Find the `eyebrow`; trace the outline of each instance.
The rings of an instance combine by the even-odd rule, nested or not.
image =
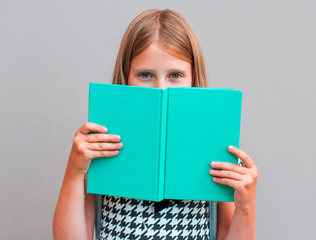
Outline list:
[[[150,72],[154,73],[157,72],[153,69],[143,68],[138,68],[140,69],[135,69],[134,72]],[[176,68],[172,68],[174,69],[168,69],[167,73],[168,71],[169,73],[173,72],[181,72],[185,74],[187,73],[187,71],[182,69]]]
[[[155,72],[155,70],[154,69],[140,68],[139,69],[135,69],[134,72]]]

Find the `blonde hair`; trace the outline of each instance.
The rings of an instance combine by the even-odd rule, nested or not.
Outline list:
[[[205,64],[200,44],[194,31],[188,22],[184,18],[184,17],[175,11],[167,9],[163,10],[151,9],[139,14],[129,25],[122,39],[113,74],[113,84],[127,85],[128,78],[132,59],[142,52],[148,46],[156,41],[171,55],[183,60],[190,62],[192,65],[192,87],[208,87]]]

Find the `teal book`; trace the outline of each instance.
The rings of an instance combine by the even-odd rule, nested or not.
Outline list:
[[[166,89],[90,82],[89,87],[89,100],[88,121],[105,126],[108,130],[107,134],[120,135],[123,146],[118,155],[110,157],[103,157],[92,159],[87,175],[87,192],[90,193],[154,201],[160,201],[164,199],[199,200],[234,202],[234,189],[226,185],[215,183],[209,173],[211,161],[238,163],[238,158],[227,150],[228,145],[239,146],[241,113],[242,101],[242,90],[190,87],[174,87]]]

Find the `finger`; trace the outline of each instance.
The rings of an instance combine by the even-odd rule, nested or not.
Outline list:
[[[91,143],[100,142],[117,142],[121,140],[121,137],[119,135],[109,134],[99,134],[95,133],[97,134],[90,134],[86,135],[86,141]]]
[[[84,123],[81,127],[80,127],[78,131],[82,134],[87,134],[92,131],[95,132],[105,133],[107,130],[107,128],[101,125],[95,123],[89,122]]]
[[[255,166],[254,162],[252,160],[248,154],[241,150],[233,146],[229,146],[228,149],[229,151],[242,160],[242,161],[245,165],[245,167],[251,168]]]
[[[227,178],[240,181],[241,180],[242,180],[244,175],[240,174],[236,172],[223,170],[216,170],[212,169],[208,172],[213,176],[216,177]]]
[[[119,154],[119,151],[118,150],[112,151],[92,151],[88,150],[90,153],[92,157],[93,160],[93,158],[106,157],[110,157],[115,156]]]
[[[213,177],[213,181],[220,184],[227,185],[235,189],[236,189],[236,188],[240,182],[241,181],[234,180],[227,178],[223,178]]]
[[[88,149],[93,151],[97,151],[114,150],[120,149],[124,146],[123,145],[122,143],[89,143],[87,146]]]
[[[240,166],[236,164],[225,162],[217,162],[213,161],[212,163],[211,161],[211,167],[218,169],[225,170],[227,170],[239,173],[240,174],[245,174],[247,173],[247,169],[244,167]]]

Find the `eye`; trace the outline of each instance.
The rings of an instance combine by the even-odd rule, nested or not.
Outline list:
[[[150,73],[146,72],[142,73],[140,73],[137,75],[141,78],[147,79],[152,77],[152,75]]]
[[[179,73],[173,73],[169,76],[172,78],[177,79],[182,77],[183,75]]]

